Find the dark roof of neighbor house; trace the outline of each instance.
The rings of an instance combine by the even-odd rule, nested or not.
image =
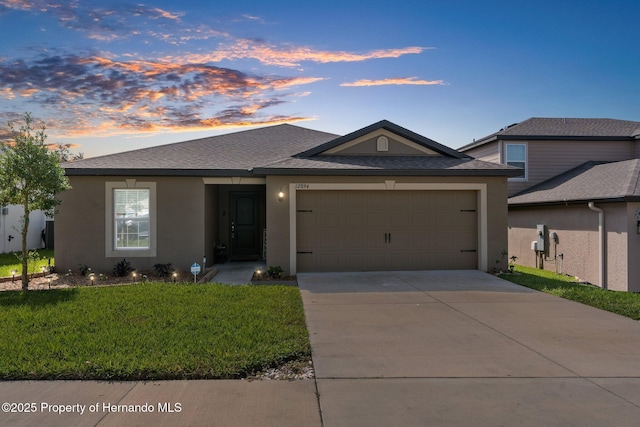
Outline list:
[[[509,198],[509,205],[563,204],[592,201],[640,201],[640,159],[634,159],[625,161],[605,162],[590,161],[514,195]]]
[[[497,132],[459,148],[461,152],[500,139],[516,140],[521,139],[557,139],[606,140],[629,140],[640,139],[640,122],[602,118],[539,118],[535,117],[503,128]]]
[[[286,124],[244,131],[184,142],[153,147],[72,162],[64,165],[67,175],[194,176],[248,176],[278,174],[342,174],[385,175],[399,174],[414,175],[470,175],[515,176],[521,175],[521,169],[509,166],[477,160],[384,120],[343,137],[337,135]],[[382,128],[386,129],[442,154],[442,156],[364,156],[317,155],[323,151]]]

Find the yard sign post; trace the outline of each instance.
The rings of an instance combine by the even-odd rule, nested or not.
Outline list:
[[[196,282],[197,274],[199,274],[201,270],[201,266],[196,262],[194,262],[194,263],[191,267],[191,272],[194,276],[194,285]]]

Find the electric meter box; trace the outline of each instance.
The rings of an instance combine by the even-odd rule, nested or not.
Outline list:
[[[547,254],[549,253],[549,238],[547,226],[543,224],[537,224],[537,251]]]

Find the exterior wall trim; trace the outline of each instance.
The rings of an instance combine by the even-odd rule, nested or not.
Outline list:
[[[296,233],[297,227],[297,191],[332,190],[409,190],[473,190],[478,192],[478,265],[480,270],[488,272],[488,217],[487,184],[483,183],[398,183],[392,180],[388,180],[378,183],[289,183],[289,210],[290,242],[289,246],[290,256],[290,274],[295,275],[297,271],[297,237]]]
[[[105,182],[105,258],[121,257],[125,258],[146,257],[155,257],[157,254],[157,226],[156,191],[156,182],[139,182],[135,179],[126,179],[123,181],[109,181]],[[116,250],[114,247],[114,210],[113,189],[133,189],[135,188],[146,189],[150,189],[149,211],[150,227],[149,231],[150,235],[149,249],[142,249]]]

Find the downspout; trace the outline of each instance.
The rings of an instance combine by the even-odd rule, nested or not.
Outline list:
[[[588,202],[588,208],[598,213],[598,217],[599,223],[598,227],[599,237],[599,270],[600,284],[603,289],[607,289],[607,285],[605,279],[604,269],[605,265],[605,253],[604,230],[604,212],[601,208],[595,207],[594,202]]]

